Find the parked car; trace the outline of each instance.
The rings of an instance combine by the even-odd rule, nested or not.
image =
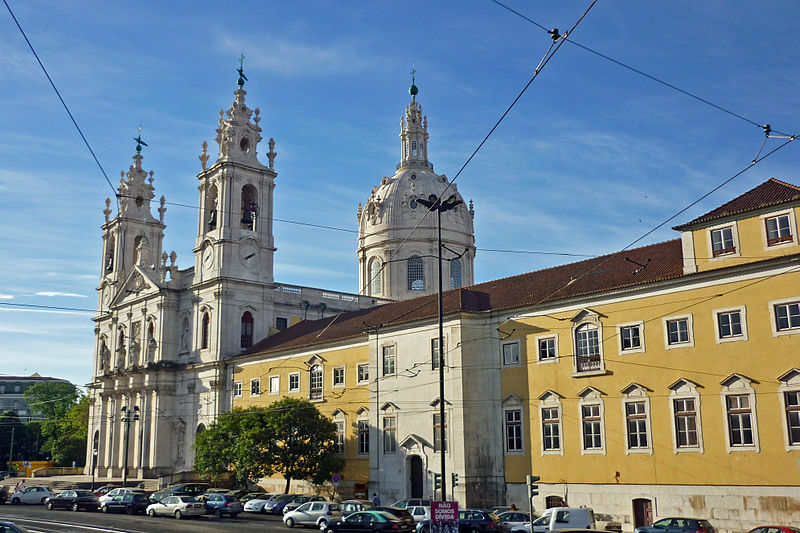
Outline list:
[[[322,530],[326,529],[328,523],[338,520],[342,518],[342,513],[341,506],[336,503],[316,500],[304,503],[297,508],[286,513],[283,520],[285,525],[290,528],[296,525],[315,526]]]
[[[502,505],[498,505],[487,509],[489,512],[493,513],[498,516],[502,513],[514,510],[511,506]]]
[[[715,533],[715,529],[708,520],[682,517],[667,517],[655,521],[652,525],[640,527],[635,529],[635,533]]]
[[[263,488],[259,487],[254,488],[240,489],[229,492],[236,497],[240,501],[244,502],[246,497],[251,494],[260,495],[266,494],[266,492]],[[246,499],[251,499],[250,497]]]
[[[0,521],[0,530],[4,533],[28,533],[30,531],[21,526],[16,525],[12,522],[8,521]]]
[[[796,527],[784,526],[759,526],[752,529],[747,533],[800,533],[800,529]]]
[[[22,504],[44,504],[53,494],[48,487],[42,486],[31,486],[20,492],[14,492],[10,497],[10,502],[15,505]]]
[[[544,533],[555,530],[576,529],[595,529],[596,527],[593,510],[589,508],[583,507],[572,508],[570,507],[555,507],[546,509],[542,516],[536,519],[531,523],[520,526],[512,527],[511,533]]]
[[[366,500],[351,499],[345,501],[341,504],[343,516],[347,516],[351,513],[370,509],[374,507],[374,503],[372,501]]]
[[[46,504],[47,509],[51,510],[59,508],[70,509],[73,511],[85,510],[90,511],[97,511],[99,504],[98,498],[89,490],[66,490],[47,499]]]
[[[102,505],[106,501],[110,500],[117,496],[120,496],[124,494],[132,494],[136,493],[140,494],[147,495],[147,492],[143,489],[131,487],[119,487],[113,489],[99,498],[99,504]]]
[[[395,502],[391,507],[402,508],[406,508],[410,506],[424,506],[431,507],[431,500],[425,499],[411,498],[413,499],[406,499]]]
[[[503,533],[503,527],[497,515],[484,510],[472,509],[459,510],[458,525],[459,533]],[[416,528],[417,533],[430,533],[431,529],[431,520],[425,520],[417,523]]]
[[[120,485],[114,484],[106,484],[94,490],[94,495],[98,497],[98,498],[106,494],[112,490],[120,487]]]
[[[274,495],[263,492],[249,492],[245,493],[238,498],[243,504],[251,500],[260,499],[265,501]],[[233,494],[236,495],[236,493]]]
[[[197,501],[193,496],[183,495],[177,496],[166,496],[158,502],[149,504],[146,510],[148,516],[153,517],[162,515],[173,516],[177,519],[185,517],[200,516],[205,514],[205,508],[202,502]]]
[[[612,531],[617,533],[621,533],[622,529],[622,525],[620,521],[614,520],[612,516],[607,514],[603,514],[595,513],[596,529],[604,531]]]
[[[205,504],[206,512],[215,516],[220,517],[227,515],[234,519],[243,509],[243,504],[230,494],[210,493],[206,493],[201,496],[199,500]]]
[[[182,495],[199,496],[207,491],[211,486],[206,483],[199,483],[194,482],[190,483],[182,483],[174,485],[153,493],[150,496],[150,502],[157,502],[167,496],[178,495]]]
[[[392,506],[376,506],[370,509],[370,510],[386,512],[406,522],[413,528],[415,523],[413,516],[405,509]]]
[[[124,512],[130,515],[138,513],[144,514],[150,502],[146,494],[138,493],[127,493],[118,495],[109,500],[104,501],[100,506],[100,510],[105,513],[114,512]]]
[[[245,502],[243,509],[245,512],[254,512],[267,513],[266,505],[274,495],[272,494],[266,494],[250,499]]]
[[[497,515],[503,527],[504,531],[510,532],[515,527],[523,525],[531,521],[529,513],[520,511],[507,511],[497,514]]]
[[[283,509],[294,497],[294,495],[283,494],[279,494],[271,498],[265,503],[263,512],[268,513],[281,515]]]
[[[297,496],[285,505],[282,512],[284,515],[288,512],[298,508],[305,503],[312,501],[323,501],[325,500],[322,496],[306,495]]]
[[[368,510],[353,513],[342,519],[329,523],[324,530],[330,532],[350,533],[381,532],[390,531],[393,533],[409,533],[413,531],[413,524],[398,518],[391,514],[384,511]]]
[[[408,506],[406,509],[412,516],[415,522],[419,522],[425,520],[431,520],[431,506],[414,505],[416,506]]]

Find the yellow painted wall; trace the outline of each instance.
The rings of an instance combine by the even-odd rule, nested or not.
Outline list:
[[[772,216],[789,212],[794,213],[790,220],[792,233],[795,237],[795,243],[783,243],[772,246],[767,246],[765,221],[764,217],[759,216],[724,222],[707,228],[692,230],[694,244],[695,256],[697,260],[698,271],[703,271],[732,266],[768,258],[794,254],[800,252],[800,241],[797,236],[798,232],[797,221],[800,216],[800,206],[793,209],[783,209],[772,212],[764,216]],[[713,257],[711,246],[710,230],[729,225],[735,226],[738,236],[737,254]]]
[[[312,402],[324,416],[331,418],[334,412],[341,409],[345,414],[345,454],[346,466],[342,476],[347,482],[366,483],[369,479],[369,457],[358,455],[357,429],[357,411],[362,407],[369,408],[369,394],[368,385],[357,383],[357,365],[369,362],[369,346],[365,343],[335,350],[319,352],[324,361],[323,400]],[[233,368],[233,381],[242,381],[242,396],[233,400],[233,407],[267,406],[285,397],[308,399],[309,393],[308,355],[279,359],[271,359],[267,358],[237,362]],[[332,387],[333,368],[345,366],[345,387]],[[298,392],[288,392],[289,374],[300,372],[300,387]],[[269,394],[269,376],[280,376],[280,394]],[[261,378],[261,394],[255,398],[250,395],[250,381],[255,378]]]
[[[520,384],[516,372],[503,371],[503,394],[514,392],[530,402],[532,414],[527,420],[533,441],[526,449],[533,450],[530,471],[541,476],[543,482],[651,484],[800,485],[800,450],[786,451],[783,427],[785,421],[778,377],[794,367],[800,367],[800,335],[773,336],[769,301],[795,296],[800,300],[800,271],[787,274],[614,303],[585,306],[600,314],[606,375],[573,378],[572,318],[581,308],[544,316],[517,320],[503,328],[523,337],[526,345],[522,352],[530,392]],[[760,452],[727,452],[721,381],[735,372],[754,380]],[[683,377],[700,385],[700,410],[704,453],[686,452],[674,453],[669,386]],[[648,388],[653,454],[626,454],[625,431],[621,390],[634,381]],[[581,433],[578,394],[590,385],[603,393],[606,454],[581,456]],[[541,455],[541,425],[538,396],[549,388],[562,396],[562,455]],[[748,340],[716,343],[714,310],[745,305]],[[664,316],[692,315],[695,347],[665,349]],[[644,321],[644,353],[619,354],[616,324]],[[549,331],[559,334],[559,358],[556,364],[537,363],[535,337]],[[519,481],[515,466],[518,458],[506,457],[507,481]]]

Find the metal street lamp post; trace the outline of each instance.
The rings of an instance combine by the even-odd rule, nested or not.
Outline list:
[[[452,210],[464,202],[453,195],[443,201],[435,195],[430,195],[428,200],[417,199],[418,203],[437,213],[438,247],[438,320],[439,338],[438,342],[439,360],[439,385],[440,451],[441,501],[446,501],[446,470],[445,455],[446,443],[444,381],[444,350],[443,317],[442,256],[442,248],[441,213]]]
[[[127,485],[128,462],[129,440],[130,427],[131,417],[135,421],[139,421],[139,412],[140,410],[138,406],[133,406],[130,410],[126,405],[121,407],[122,416],[121,420],[125,425],[124,447],[123,468],[123,487]]]

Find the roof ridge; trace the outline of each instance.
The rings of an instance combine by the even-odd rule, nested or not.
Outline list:
[[[777,183],[797,190],[800,191],[800,186],[797,186],[793,184],[778,179],[774,177],[770,177],[768,181],[776,182]]]

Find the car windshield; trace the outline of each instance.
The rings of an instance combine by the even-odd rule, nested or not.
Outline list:
[[[282,494],[274,498],[274,501],[279,502],[287,501],[295,497],[291,495]]]
[[[546,515],[536,520],[531,524],[535,526],[538,525],[545,525],[549,523],[550,515]]]
[[[93,494],[91,491],[85,490],[77,490],[75,491],[78,496],[93,496]]]

